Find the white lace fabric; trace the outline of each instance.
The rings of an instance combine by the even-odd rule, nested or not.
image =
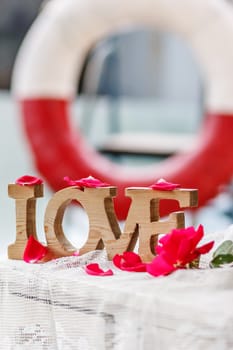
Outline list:
[[[233,293],[233,268],[214,269],[180,270],[166,277],[155,278],[146,273],[125,272],[115,268],[111,262],[107,260],[105,251],[95,251],[79,257],[68,257],[59,259],[43,264],[27,264],[21,261],[6,260],[0,264],[0,349],[8,350],[13,349],[74,350],[147,350],[151,349],[168,350],[224,350],[233,348],[233,311],[232,307]],[[87,275],[83,266],[91,262],[98,262],[103,269],[111,268],[115,275],[103,277]]]

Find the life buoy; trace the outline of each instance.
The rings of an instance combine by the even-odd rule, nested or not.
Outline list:
[[[220,185],[230,181],[233,171],[232,141],[233,137],[233,20],[227,3],[219,0],[51,0],[44,8],[30,29],[19,51],[14,68],[12,87],[14,95],[20,103],[24,126],[34,154],[37,167],[54,190],[64,187],[63,175],[75,179],[91,175],[118,187],[118,196],[116,200],[116,211],[119,219],[125,219],[130,202],[124,195],[124,188],[132,186],[148,186],[161,177],[170,182],[179,183],[182,187],[199,189],[199,206],[203,205],[218,193]],[[95,151],[85,140],[82,134],[72,129],[70,118],[70,105],[75,95],[77,77],[80,73],[81,65],[88,50],[97,40],[132,24],[141,24],[176,33],[184,37],[193,49],[200,64],[206,82],[206,114],[195,146],[191,151],[174,156],[156,165],[135,169],[113,164]],[[162,206],[162,215],[176,208],[172,205]]]

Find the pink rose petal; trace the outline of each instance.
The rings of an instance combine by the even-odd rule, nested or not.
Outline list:
[[[199,254],[205,254],[209,252],[213,247],[215,242],[213,241],[211,241],[201,246],[196,248],[196,250],[198,253]]]
[[[146,272],[146,264],[142,262],[142,261],[139,255],[133,252],[124,252],[122,255],[118,254],[116,254],[113,258],[113,264],[118,268],[124,271],[135,272]]]
[[[66,176],[62,179],[67,182],[68,186],[75,186],[80,187],[79,183],[78,185],[79,181],[80,180],[73,180],[71,179],[67,176]]]
[[[48,248],[44,246],[39,242],[31,235],[28,240],[27,244],[24,251],[23,260],[28,263],[35,263],[43,259],[48,252]]]
[[[20,185],[23,186],[33,186],[37,184],[41,184],[44,182],[41,179],[34,176],[26,175],[25,175],[21,177],[16,180],[15,183]]]
[[[72,256],[79,256],[79,251],[74,251],[76,252],[73,252]]]
[[[109,276],[113,275],[113,271],[110,269],[106,271],[102,270],[99,266],[99,264],[95,263],[91,263],[93,264],[89,264],[85,266],[85,270],[87,274],[97,276]]]
[[[64,179],[68,184],[70,186],[77,186],[82,188],[84,187],[91,188],[106,187],[110,186],[109,184],[102,182],[98,179],[95,178],[91,176],[84,178],[82,178],[78,180],[73,180],[71,179],[67,176],[65,176]]]
[[[169,191],[179,188],[181,186],[178,184],[168,182],[163,179],[159,179],[157,182],[149,186],[151,188],[154,190]]]
[[[162,255],[157,255],[150,264],[147,264],[147,272],[152,275],[156,277],[161,276],[167,275],[176,270],[177,269],[176,267],[165,260]]]

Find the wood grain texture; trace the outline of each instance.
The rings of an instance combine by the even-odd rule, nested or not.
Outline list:
[[[139,253],[143,261],[151,261],[154,255],[154,249],[160,234],[168,233],[175,228],[180,228],[185,226],[185,218],[183,212],[171,213],[167,219],[161,219],[159,213],[160,200],[174,200],[178,201],[181,207],[186,207],[197,206],[198,191],[193,189],[178,189],[171,191],[160,191],[149,188],[126,188],[125,195],[131,198],[131,203],[125,223],[122,232],[115,213],[113,199],[117,194],[117,187],[83,188],[72,186],[56,192],[48,203],[45,213],[44,220],[45,235],[48,247],[55,257],[59,257],[72,255],[78,248],[74,247],[67,239],[62,225],[65,211],[69,204],[73,201],[75,201],[82,205],[87,214],[89,221],[89,228],[88,237],[83,247],[79,248],[79,253],[83,254],[94,250],[106,248],[109,260],[111,260],[115,254],[120,254],[126,251],[133,251],[138,240],[139,240]],[[9,258],[16,259],[22,259],[22,255],[28,238],[31,233],[37,239],[36,230],[36,219],[35,215],[36,203],[36,198],[43,195],[43,185],[37,185],[28,187],[16,185],[9,185],[9,196],[15,199],[16,203],[16,240],[14,244],[9,247],[8,254]]]
[[[36,198],[43,197],[43,184],[39,184],[32,186],[23,186],[16,184],[9,184],[8,189],[8,195],[15,200],[16,224],[16,238],[15,242],[8,247],[8,258],[13,259],[21,260],[23,257],[23,253],[28,239],[30,235],[33,235],[35,239],[37,239],[36,224]]]

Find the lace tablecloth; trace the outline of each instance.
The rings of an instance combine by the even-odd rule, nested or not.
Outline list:
[[[233,348],[233,310],[232,306],[233,294],[233,268],[189,270],[180,270],[166,277],[155,278],[145,273],[134,273],[124,272],[113,267],[112,262],[107,261],[105,251],[96,251],[77,257],[62,258],[42,265],[32,265],[17,261],[9,261],[1,262],[0,269],[1,310],[0,329],[1,349],[7,350],[30,349],[59,349],[92,350],[96,349],[133,350],[141,349],[178,350],[221,350]],[[96,261],[104,268],[113,268],[114,276],[100,277],[87,275],[82,267],[91,261]]]

